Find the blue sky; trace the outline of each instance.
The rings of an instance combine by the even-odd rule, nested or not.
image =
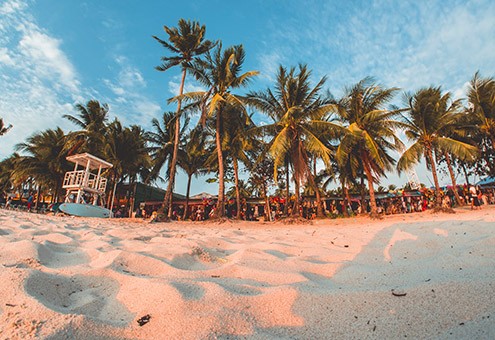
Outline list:
[[[437,85],[459,97],[464,96],[466,84],[478,69],[485,76],[495,76],[495,2],[491,0],[459,1],[310,1],[276,0],[234,2],[230,1],[118,1],[0,0],[0,116],[14,128],[1,138],[0,159],[12,154],[14,145],[37,131],[59,126],[68,131],[76,128],[61,116],[74,113],[73,104],[95,99],[110,105],[112,117],[117,116],[126,124],[139,124],[148,129],[152,118],[159,118],[164,111],[175,110],[165,102],[178,91],[180,69],[158,72],[154,68],[166,52],[151,36],[155,34],[166,40],[162,25],[175,26],[180,18],[195,20],[207,26],[207,38],[213,40],[222,39],[224,46],[243,44],[247,53],[245,70],[259,70],[260,74],[249,89],[269,87],[279,64],[290,66],[306,62],[312,70],[315,81],[324,75],[328,76],[327,86],[337,97],[348,86],[367,76],[372,76],[386,86],[396,86],[412,92],[423,86]],[[201,178],[194,183],[193,194],[202,191],[216,192],[216,184],[205,184]],[[383,183],[401,184],[406,180],[391,173]],[[431,176],[418,165],[417,171],[421,181],[428,184]],[[185,181],[182,175],[177,184],[177,192],[185,192]],[[188,77],[186,91],[198,87]],[[259,124],[268,119],[257,115]],[[448,183],[445,175],[441,182]]]

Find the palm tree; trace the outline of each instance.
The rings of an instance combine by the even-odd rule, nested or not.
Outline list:
[[[178,166],[182,168],[186,173],[188,177],[186,193],[186,202],[183,216],[183,220],[187,219],[191,184],[192,177],[206,172],[205,163],[207,158],[206,145],[206,134],[201,129],[198,128],[191,130],[185,144],[179,149],[178,158]]]
[[[230,110],[238,110],[247,116],[243,103],[240,98],[230,91],[234,89],[246,86],[253,77],[259,73],[256,71],[249,71],[241,74],[243,64],[245,57],[245,53],[242,45],[233,46],[222,50],[222,45],[220,42],[218,46],[213,52],[209,51],[206,55],[205,60],[195,59],[191,69],[196,79],[209,90],[204,91],[188,93],[183,96],[191,100],[201,100],[203,110],[201,120],[203,126],[207,118],[215,117],[215,138],[218,166],[219,187],[218,202],[216,211],[217,217],[223,217],[225,212],[224,205],[224,195],[225,187],[224,180],[225,172],[224,157],[222,147],[222,142],[224,130],[223,123],[230,119],[227,112],[233,112]]]
[[[180,19],[178,23],[178,28],[164,26],[165,32],[169,35],[168,42],[154,36],[152,37],[159,42],[167,50],[176,55],[169,57],[162,57],[163,64],[155,68],[160,71],[165,71],[175,66],[180,65],[182,69],[182,76],[179,91],[179,96],[182,96],[188,66],[194,57],[204,54],[212,48],[215,44],[208,40],[204,40],[205,37],[206,27],[201,25],[197,22],[193,22]],[[179,98],[177,102],[177,107],[175,123],[175,131],[172,156],[171,160],[169,180],[163,203],[163,213],[169,218],[171,217],[172,195],[175,183],[175,179],[178,149],[179,145],[180,120],[181,108],[181,99]]]
[[[162,118],[161,123],[155,117],[152,121],[152,126],[155,131],[149,131],[144,135],[149,144],[148,151],[152,160],[152,167],[146,182],[153,181],[159,178],[159,172],[168,161],[168,166],[166,175],[170,179],[171,166],[172,164],[171,159],[174,151],[176,121],[178,117],[172,112],[164,112]],[[187,118],[178,135],[184,135],[189,119]]]
[[[323,216],[320,193],[314,182],[314,178],[309,165],[310,156],[322,159],[326,166],[329,167],[331,153],[322,136],[329,131],[338,131],[341,127],[327,120],[326,116],[333,107],[330,98],[320,96],[320,92],[327,78],[323,78],[312,88],[309,79],[311,74],[306,65],[299,65],[298,72],[293,66],[289,71],[280,65],[274,90],[268,89],[258,92],[253,92],[248,95],[248,103],[266,114],[272,119],[274,123],[254,128],[253,132],[260,132],[266,136],[271,136],[272,140],[268,144],[268,152],[274,160],[274,176],[277,181],[277,169],[287,162],[291,165],[295,187],[296,200],[293,210],[294,215],[299,215],[299,198],[301,181],[307,178],[315,190],[318,208],[318,216]]]
[[[32,178],[39,186],[48,187],[54,189],[53,199],[56,199],[61,189],[65,172],[69,170],[69,166],[66,160],[67,153],[65,150],[65,133],[59,128],[53,130],[49,129],[29,137],[26,142],[22,143],[16,145],[16,149],[27,153],[27,156],[22,156],[17,160],[14,172],[14,176],[18,178]]]
[[[123,127],[116,118],[108,127],[108,132],[106,138],[105,159],[114,165],[111,169],[114,186],[113,192],[115,192],[117,185],[122,182],[127,178],[129,182],[130,188],[135,183],[139,174],[143,178],[146,171],[150,166],[151,160],[147,151],[145,134],[141,127],[134,125],[130,127]]]
[[[256,141],[247,137],[246,132],[254,126],[254,124],[250,117],[245,117],[242,111],[238,110],[234,107],[231,111],[225,112],[229,119],[224,122],[224,133],[222,146],[228,157],[231,158],[234,172],[234,188],[236,195],[237,214],[236,218],[239,219],[241,215],[241,199],[239,173],[239,160],[248,168],[252,167],[248,152],[255,147]]]
[[[347,89],[344,97],[339,101],[337,113],[346,126],[346,133],[342,139],[336,153],[337,161],[342,165],[350,161],[354,163],[358,160],[362,165],[367,179],[370,197],[371,217],[376,218],[378,216],[373,184],[379,181],[380,176],[385,176],[385,171],[390,171],[395,161],[388,153],[389,150],[397,150],[402,147],[402,143],[396,135],[396,129],[402,125],[393,118],[398,115],[398,111],[385,109],[385,105],[390,102],[397,90],[396,88],[387,89],[375,84],[372,78],[366,77],[351,88]]]
[[[1,161],[0,162],[0,192],[4,192],[6,193],[13,189],[15,185],[14,180],[14,172],[17,166],[16,165],[21,157],[18,153],[15,153]]]
[[[79,131],[73,132],[68,134],[66,146],[69,155],[81,150],[88,152],[99,157],[104,157],[104,151],[106,128],[109,108],[107,104],[101,104],[96,100],[90,100],[85,106],[81,104],[76,104],[76,108],[79,113],[75,116],[69,115],[62,116],[67,119],[82,129]]]
[[[493,149],[495,149],[495,78],[481,78],[477,71],[470,83],[470,86],[468,92],[468,99],[470,106],[469,111],[474,118],[476,123],[477,123],[482,134],[490,140]]]
[[[440,209],[442,201],[434,152],[444,152],[452,154],[462,159],[472,159],[476,157],[478,151],[476,147],[448,136],[447,133],[452,133],[464,117],[459,113],[460,101],[455,101],[451,102],[451,96],[448,92],[442,95],[440,87],[431,87],[421,89],[412,95],[406,95],[406,101],[408,116],[404,116],[404,123],[405,133],[407,137],[413,144],[403,153],[398,162],[397,169],[402,171],[419,162],[423,155],[429,168],[430,166],[433,177],[436,190],[436,207]]]
[[[8,132],[12,127],[11,123],[9,126],[5,126],[2,118],[0,118],[0,136],[1,136]]]
[[[477,172],[495,176],[495,86],[495,80],[493,77],[489,78],[482,78],[477,71],[471,81],[468,93],[468,107],[467,112],[472,124],[477,130],[471,136],[472,140],[478,145],[481,151],[481,162],[476,162]]]

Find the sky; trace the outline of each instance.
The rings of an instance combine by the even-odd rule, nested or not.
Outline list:
[[[175,104],[167,104],[167,99],[178,93],[181,72],[177,67],[161,73],[155,69],[163,55],[171,56],[151,35],[167,39],[163,26],[176,26],[180,18],[195,20],[206,26],[206,39],[221,40],[224,46],[243,44],[246,51],[244,71],[257,70],[260,74],[247,89],[236,92],[264,89],[272,85],[279,64],[289,67],[305,62],[313,72],[313,82],[327,75],[326,88],[337,97],[349,86],[370,75],[386,87],[400,87],[402,92],[412,92],[427,86],[440,86],[458,98],[465,96],[467,84],[477,70],[484,76],[495,76],[495,0],[454,1],[446,0],[412,1],[374,0],[352,1],[254,0],[237,2],[214,0],[165,1],[97,0],[84,1],[34,0],[0,0],[0,117],[14,128],[0,138],[0,160],[12,154],[15,145],[35,133],[58,126],[67,132],[78,128],[62,116],[76,114],[73,105],[95,99],[110,105],[110,118],[118,117],[125,125],[138,124],[150,130],[152,118],[160,118],[165,111],[175,111]],[[204,191],[215,193],[218,185],[205,183],[204,177],[193,181],[192,195]],[[415,169],[421,182],[431,186],[431,176],[420,163]],[[381,183],[402,185],[407,179],[391,173]],[[176,192],[185,193],[186,177],[181,173],[177,179]],[[185,91],[197,90],[198,85],[188,76]],[[259,125],[270,122],[267,117],[255,113],[255,120]],[[447,175],[440,175],[443,185],[449,182]]]

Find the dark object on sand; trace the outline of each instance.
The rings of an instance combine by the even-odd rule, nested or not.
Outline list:
[[[150,321],[151,316],[148,314],[144,316],[137,320],[137,323],[140,325],[138,326],[142,326],[146,324]]]

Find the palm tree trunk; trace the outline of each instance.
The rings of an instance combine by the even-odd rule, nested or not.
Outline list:
[[[470,185],[469,178],[465,164],[462,161],[461,163],[461,167],[464,173],[466,184],[469,186]]]
[[[289,163],[287,159],[286,160],[285,164],[286,172],[286,202],[284,206],[284,215],[286,215],[287,217],[288,212],[288,208],[290,200],[290,192],[289,187],[290,183],[289,172]]]
[[[342,192],[342,212],[344,217],[349,217],[349,215],[347,209],[347,197],[348,197],[345,179],[343,179],[341,180]]]
[[[172,158],[170,166],[170,175],[168,184],[166,192],[163,203],[163,211],[164,215],[170,219],[172,215],[173,192],[175,181],[177,158],[179,143],[180,125],[180,121],[181,99],[178,100],[176,115],[174,139],[174,145]],[[182,73],[182,77],[180,86],[179,91],[179,95],[183,94],[184,85],[186,76],[186,69],[184,68]]]
[[[236,200],[236,209],[237,207],[236,219],[240,219],[241,213],[241,205],[240,198],[239,183],[238,166],[238,162],[236,157],[233,157],[234,177],[235,182]]]
[[[364,177],[363,175],[359,176],[361,177],[360,189],[361,193],[361,214],[366,214],[366,207],[365,192]]]
[[[39,204],[41,192],[41,185],[38,185],[37,196],[36,202],[34,207],[37,212]]]
[[[324,216],[321,201],[321,195],[315,181],[313,174],[312,175],[310,171],[309,174],[309,178],[308,176],[311,186],[314,188],[316,197],[317,211],[317,217],[319,218],[323,218]]]
[[[370,200],[369,199],[371,210],[371,215],[370,213],[371,218],[377,218],[379,217],[376,203],[374,190],[373,185],[373,178],[369,162],[366,156],[367,155],[363,153],[362,155],[362,159],[363,165],[367,179],[369,188],[369,192]]]
[[[218,199],[216,213],[217,217],[224,217],[224,167],[222,150],[221,143],[221,110],[218,110],[216,117],[216,143],[218,164],[219,176],[219,186]]]
[[[299,205],[300,197],[300,191],[299,176],[295,173],[294,172],[295,191],[295,201],[293,207],[292,216],[299,216],[300,214],[299,210],[300,204]]]
[[[183,220],[186,220],[188,216],[188,207],[189,203],[190,191],[192,176],[191,174],[188,174],[188,179],[186,192],[186,196],[185,209],[183,215]]]
[[[435,207],[441,208],[442,204],[442,199],[440,193],[440,189],[437,172],[436,169],[436,164],[434,160],[432,151],[430,147],[427,147],[425,151],[431,166],[431,171],[433,176],[435,187],[435,194],[436,198],[435,203]]]
[[[265,216],[267,216],[268,221],[272,221],[271,214],[271,210],[266,187],[265,179],[263,179],[262,189],[265,202]]]
[[[449,172],[451,178],[453,189],[454,194],[456,199],[457,204],[460,206],[462,206],[462,202],[457,189],[457,185],[456,180],[451,162],[449,154],[446,152],[444,152],[444,154]]]

